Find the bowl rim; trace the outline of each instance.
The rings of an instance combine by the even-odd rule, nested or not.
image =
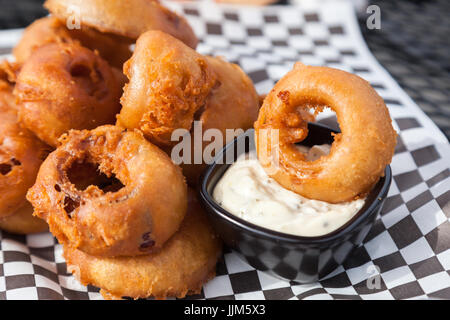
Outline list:
[[[337,229],[324,235],[308,237],[285,233],[260,226],[239,217],[233,214],[219,205],[208,191],[208,182],[215,167],[226,165],[217,163],[218,159],[222,158],[229,148],[233,148],[237,141],[243,139],[247,136],[250,136],[251,129],[249,129],[229,143],[215,156],[212,163],[210,163],[200,177],[200,183],[198,191],[201,201],[208,207],[213,209],[214,213],[239,228],[263,238],[269,238],[277,242],[281,241],[294,244],[303,244],[310,245],[321,244],[334,241],[350,233],[365,221],[373,214],[377,212],[377,207],[382,205],[388,193],[392,178],[392,173],[390,165],[387,165],[384,171],[383,184],[371,203],[366,208],[366,205],[349,220],[343,225]],[[332,132],[339,132],[325,125],[316,123],[310,123],[310,125],[321,127]]]

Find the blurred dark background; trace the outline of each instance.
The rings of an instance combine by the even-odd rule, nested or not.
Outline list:
[[[382,65],[387,69],[400,85],[422,109],[440,128],[450,140],[450,60],[449,56],[450,48],[450,0],[442,0],[414,1],[410,0],[369,0],[368,4],[377,4],[381,10],[381,30],[369,30],[366,26],[366,13],[360,13],[360,24],[362,33],[371,51]],[[19,28],[26,26],[36,19],[47,14],[46,10],[42,7],[43,0],[0,0],[0,29]],[[277,4],[287,4],[289,0],[277,1]]]
[[[365,19],[360,19],[361,30],[368,46],[379,62],[386,68],[399,84],[420,107],[438,126],[450,140],[450,0],[411,1],[401,0],[390,1],[386,0],[368,1],[381,7],[381,30],[368,30],[365,26]]]

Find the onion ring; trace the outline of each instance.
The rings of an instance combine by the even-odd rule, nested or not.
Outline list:
[[[177,128],[190,128],[196,112],[206,104],[211,91],[217,84],[217,77],[213,71],[208,65],[207,59],[173,37],[160,31],[148,31],[138,38],[132,58],[124,64],[124,73],[129,79],[129,83],[125,87],[121,102],[123,107],[117,118],[117,124],[126,128],[139,128],[149,140],[159,146],[165,146],[172,145],[171,134]]]
[[[122,69],[123,63],[131,57],[130,42],[114,35],[102,33],[92,28],[85,26],[81,26],[81,29],[68,29],[64,22],[52,16],[39,19],[35,21],[29,26],[25,30],[20,41],[13,50],[13,54],[16,60],[20,64],[24,64],[27,60],[36,49],[50,43],[68,43],[75,42],[83,46],[92,50],[97,50],[102,58],[109,62],[113,66]]]
[[[383,174],[385,168],[391,161],[396,143],[396,133],[393,129],[389,113],[382,99],[368,82],[357,76],[340,70],[324,67],[312,67],[297,63],[293,69],[277,83],[265,100],[255,124],[258,158],[268,174],[284,187],[305,197],[335,203],[347,201],[366,195]],[[299,111],[313,109],[320,112],[325,106],[335,111],[342,132],[335,135],[330,154],[313,161],[306,161],[305,157],[296,148],[295,143],[302,141],[308,134],[306,121],[302,117]],[[280,141],[273,141],[270,132],[264,140],[261,129],[278,130]],[[278,164],[273,156],[278,157]]]
[[[214,233],[207,220],[206,215],[200,205],[195,198],[194,191],[190,190],[188,212],[179,230],[164,246],[160,251],[148,255],[135,257],[101,258],[88,255],[79,250],[64,246],[64,254],[68,267],[83,284],[91,284],[100,288],[103,296],[108,299],[116,299],[126,297],[130,297],[134,299],[152,297],[163,299],[174,296],[181,299],[188,294],[196,294],[200,292],[203,284],[214,276],[216,263],[221,253],[221,242]]]
[[[8,63],[3,62],[0,68],[0,219],[12,215],[23,206],[27,203],[25,197],[27,191],[33,184],[40,166],[48,151],[48,146],[41,142],[29,131],[21,126],[18,121],[17,112],[18,107],[15,103],[15,99],[12,93],[13,84],[10,78],[14,76],[14,70],[12,70]]]
[[[127,131],[117,127],[107,125],[88,131],[72,130],[61,138],[62,143],[42,164],[35,185],[28,191],[27,198],[35,208],[35,215],[47,221],[51,231],[61,243],[66,243],[87,253],[100,256],[129,256],[146,254],[161,247],[178,229],[185,215],[187,203],[187,189],[184,178],[179,167],[175,166],[165,153],[147,141],[140,132]]]
[[[127,128],[136,128],[141,130],[147,139],[161,147],[169,153],[177,142],[171,139],[173,131],[180,128],[191,131],[194,120],[200,120],[204,130],[215,128],[219,129],[224,137],[226,129],[249,129],[257,118],[259,106],[257,93],[249,77],[236,65],[227,62],[221,59],[201,55],[171,36],[158,31],[147,31],[138,40],[132,58],[125,64],[124,71],[130,80],[124,89],[124,94],[121,100],[123,107],[118,117],[117,125]],[[182,164],[183,170],[190,184],[195,184],[199,175],[204,168],[204,164],[195,164],[191,158],[191,164]],[[205,143],[200,150],[204,150]]]
[[[28,234],[39,233],[43,232],[48,231],[48,226],[46,222],[39,218],[33,216],[33,208],[29,202],[26,202],[26,204],[9,216],[4,218],[0,218],[0,229],[15,234]]]
[[[57,146],[59,136],[71,129],[91,129],[100,125],[114,123],[116,114],[120,111],[119,99],[122,93],[123,78],[116,73],[108,64],[95,53],[88,49],[73,43],[52,43],[37,49],[21,68],[14,92],[20,102],[19,117],[24,126],[33,132],[42,140],[53,147]]]
[[[73,19],[74,15],[73,8],[77,8],[78,12],[76,18],[80,18],[81,25],[85,25],[95,28],[100,31],[115,34],[133,39],[137,39],[141,34],[149,30],[159,30],[169,34],[177,38],[192,48],[196,47],[198,41],[192,29],[185,18],[180,16],[161,5],[158,1],[152,0],[134,0],[122,1],[100,0],[47,0],[44,5],[50,12],[62,20]]]

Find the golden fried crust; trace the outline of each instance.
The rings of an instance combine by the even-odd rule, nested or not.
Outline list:
[[[259,98],[251,80],[242,70],[238,65],[227,62],[220,58],[210,57],[205,57],[217,76],[219,84],[214,88],[209,96],[205,106],[197,118],[201,123],[204,133],[209,129],[218,129],[224,138],[222,146],[234,139],[236,135],[230,134],[233,129],[239,129],[246,130],[252,127],[258,116],[259,104]],[[189,184],[195,185],[200,175],[205,168],[206,164],[195,164],[193,156],[189,164],[182,164],[181,166]],[[210,142],[211,141],[203,141],[202,152]],[[195,135],[192,134],[191,146],[194,146]],[[227,135],[227,129],[232,129]],[[190,153],[194,156],[194,150]],[[237,136],[240,131],[236,131]]]
[[[2,95],[1,98],[6,99],[2,103],[10,106],[15,108],[15,97],[13,97],[12,93],[15,83],[17,79],[17,75],[20,70],[20,64],[14,62],[10,62],[6,60],[2,60],[0,63],[0,91],[8,93],[8,95]]]
[[[47,153],[48,147],[40,141],[29,131],[21,126],[18,121],[17,114],[17,107],[14,96],[12,94],[13,83],[9,80],[13,75],[12,71],[6,68],[8,64],[2,63],[0,70],[0,218],[6,217],[11,215],[26,203],[25,195],[29,187],[34,183],[39,167]]]
[[[221,251],[221,243],[212,230],[201,207],[190,191],[188,212],[179,230],[164,246],[160,251],[145,256],[113,258],[100,258],[89,255],[64,245],[64,256],[67,262],[69,270],[85,285],[90,284],[101,288],[102,294],[106,294],[106,298],[113,299],[121,297],[141,298],[154,297],[158,299],[164,299],[168,297],[176,297],[181,298],[189,294],[199,293],[204,283],[214,276],[216,263]]]
[[[17,45],[13,50],[13,54],[17,62],[21,64],[25,63],[26,61],[37,48],[50,43],[66,43],[75,42],[92,50],[98,50],[100,56],[110,63],[113,66],[122,69],[123,64],[131,55],[130,44],[129,39],[125,39],[109,34],[102,33],[92,28],[85,26],[81,26],[81,29],[68,29],[64,21],[59,20],[55,17],[51,16],[38,19],[26,28],[21,39]]]
[[[48,231],[48,227],[47,223],[43,220],[39,218],[33,216],[33,208],[28,201],[21,208],[14,212],[14,214],[4,218],[0,218],[0,229],[4,230],[11,233],[18,234],[27,234],[38,233]]]
[[[171,136],[172,132],[178,128],[190,129],[193,121],[195,112],[205,106],[212,89],[218,84],[215,74],[208,65],[206,58],[173,37],[160,31],[149,31],[139,37],[132,57],[124,66],[124,72],[129,79],[129,83],[125,86],[121,102],[123,107],[117,118],[117,124],[126,128],[138,128],[143,132],[147,139],[160,146],[172,145]]]
[[[13,49],[13,54],[16,60],[20,64],[24,64],[27,60],[36,49],[46,44],[60,42],[65,43],[74,41],[72,37],[69,35],[69,31],[60,20],[54,17],[45,17],[35,21],[25,29],[21,39]]]
[[[57,146],[59,136],[71,129],[91,129],[104,124],[114,123],[115,116],[120,110],[119,99],[122,93],[123,78],[117,75],[109,65],[97,54],[88,49],[73,43],[52,43],[36,49],[23,66],[18,76],[14,93],[20,102],[19,117],[24,126],[33,132],[42,140],[52,146]]]
[[[390,116],[382,98],[375,91],[368,82],[357,76],[340,70],[324,67],[312,67],[297,63],[292,71],[281,79],[265,99],[255,126],[257,137],[257,146],[258,158],[268,174],[284,187],[305,197],[335,203],[352,200],[367,194],[383,174],[385,168],[391,161],[396,143],[396,133],[393,129]],[[330,154],[315,161],[307,161],[293,144],[302,140],[308,135],[306,121],[299,110],[313,109],[320,112],[325,106],[335,111],[342,133],[335,135]],[[271,135],[267,135],[267,139],[263,139],[261,129],[279,129],[279,141],[272,141]],[[272,162],[271,154],[279,149],[279,166]]]
[[[127,128],[137,128],[143,131],[147,139],[158,145],[169,153],[178,142],[170,140],[175,129],[184,129],[192,132],[193,120],[200,120],[204,132],[209,129],[218,129],[226,139],[222,144],[235,137],[231,135],[226,135],[226,129],[249,129],[257,118],[259,106],[258,96],[251,80],[238,66],[217,58],[202,56],[171,36],[157,31],[148,31],[139,38],[133,56],[124,66],[124,71],[131,81],[126,86],[121,100],[123,107],[118,117],[117,124]],[[205,166],[204,162],[194,165],[194,135],[192,135],[190,164],[181,165],[190,185],[194,185]],[[211,142],[205,142],[200,151]],[[197,137],[202,144],[202,137]]]
[[[35,184],[28,192],[27,198],[35,208],[35,215],[46,220],[50,227],[50,231],[61,241],[92,255],[107,256],[129,256],[146,254],[161,247],[178,229],[185,215],[187,203],[187,187],[179,167],[175,166],[167,155],[149,142],[138,131],[130,132],[114,126],[103,126],[90,131],[86,130],[80,131],[72,130],[61,138],[62,145],[52,152],[42,165]]]
[[[100,0],[47,0],[44,5],[50,12],[64,21],[69,18],[73,18],[74,13],[72,8],[77,8],[77,13],[82,25],[86,25],[97,29],[102,32],[107,32],[134,39],[136,39],[143,33],[149,30],[159,30],[169,34],[182,41],[192,48],[196,47],[198,41],[192,29],[186,19],[169,10],[157,1],[151,0],[132,0],[122,1]]]

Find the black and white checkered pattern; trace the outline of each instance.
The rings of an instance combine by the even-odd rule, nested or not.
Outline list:
[[[290,69],[296,60],[306,64],[331,66],[355,73],[369,81],[386,101],[392,116],[394,127],[399,133],[397,149],[392,163],[393,181],[383,212],[365,241],[344,264],[321,282],[305,285],[278,280],[247,265],[234,252],[226,251],[217,267],[217,276],[205,285],[201,295],[190,298],[223,299],[371,299],[450,298],[450,149],[447,139],[381,67],[367,49],[360,35],[351,6],[343,1],[327,1],[320,6],[310,1],[298,7],[245,8],[219,7],[212,4],[169,4],[176,10],[185,14],[201,40],[198,50],[202,53],[223,56],[228,60],[238,63],[251,77],[260,93],[265,93],[271,89],[274,83]],[[0,244],[0,299],[100,299],[97,288],[82,286],[67,272],[60,247],[49,233],[27,236],[15,236],[2,232]],[[0,44],[6,47],[14,45],[21,32],[0,32]],[[379,284],[373,289],[369,289],[368,283]],[[324,114],[325,121],[329,121],[330,114]]]

